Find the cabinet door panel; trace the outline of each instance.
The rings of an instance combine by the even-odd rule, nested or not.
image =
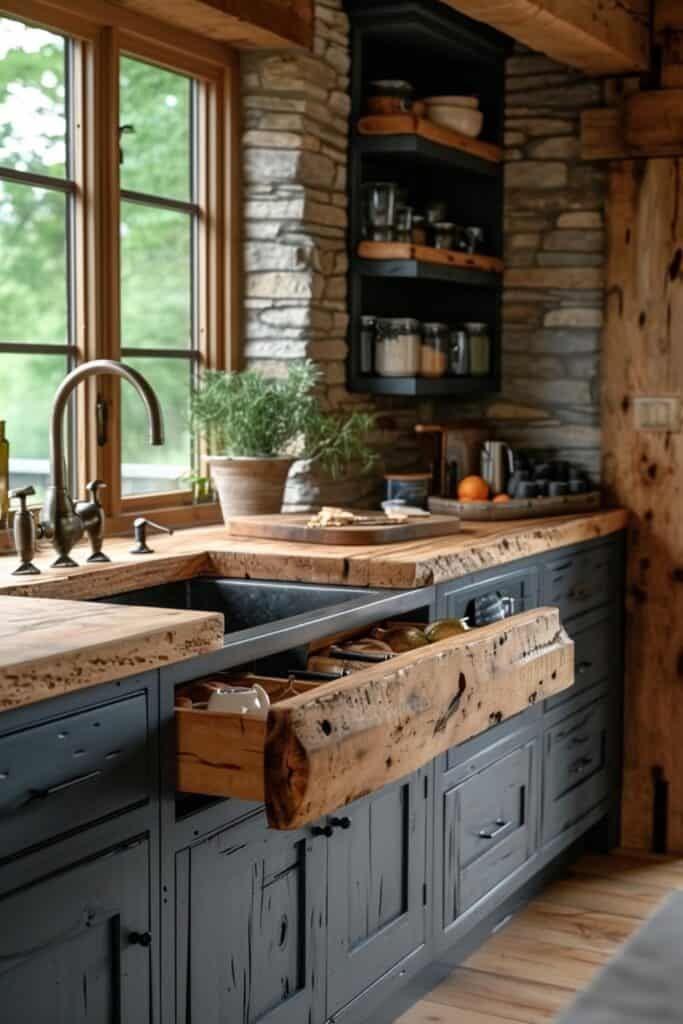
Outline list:
[[[328,843],[328,1015],[335,1012],[380,977],[395,964],[423,943],[425,936],[425,913],[424,900],[427,806],[426,771],[421,771],[346,807],[342,814],[350,820],[349,828],[336,828]]]
[[[143,1024],[151,1022],[150,979],[150,948],[129,941],[130,933],[149,931],[148,852],[146,842],[141,842],[78,866],[0,899],[0,1019],[12,1024]]]
[[[325,840],[312,838],[305,832],[284,833],[267,831],[261,818],[212,837],[190,851],[188,977],[185,989],[185,1006],[179,1008],[179,1019],[194,1024],[300,1024],[322,1020],[323,1012],[316,1009],[316,1000],[322,1000],[319,959],[324,922]]]

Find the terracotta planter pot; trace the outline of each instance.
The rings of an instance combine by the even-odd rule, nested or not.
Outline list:
[[[207,462],[225,521],[234,516],[280,513],[287,477],[294,460],[287,457],[265,458],[209,456]]]

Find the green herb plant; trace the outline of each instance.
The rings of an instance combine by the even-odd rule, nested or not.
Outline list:
[[[285,378],[270,378],[253,369],[237,372],[206,371],[193,397],[191,413],[194,433],[206,443],[208,454],[235,457],[291,457],[315,461],[335,479],[349,463],[359,463],[366,473],[377,457],[365,440],[374,423],[373,415],[357,412],[343,416],[324,412],[317,391],[323,374],[312,361],[292,363]]]

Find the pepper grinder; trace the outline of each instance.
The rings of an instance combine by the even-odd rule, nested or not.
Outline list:
[[[10,491],[9,498],[18,500],[20,507],[15,513],[13,530],[15,544],[20,560],[20,565],[13,571],[11,575],[31,575],[40,574],[40,570],[33,564],[36,548],[36,540],[39,535],[39,530],[36,526],[35,520],[26,503],[28,497],[35,495],[35,488],[30,485],[23,488]]]

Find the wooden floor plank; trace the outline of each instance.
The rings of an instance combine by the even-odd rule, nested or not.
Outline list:
[[[643,885],[669,891],[683,887],[683,860],[666,859],[662,861],[648,857],[624,856],[617,854],[608,856],[586,856],[571,869],[571,876],[586,874],[611,878],[617,877],[627,884]]]
[[[607,914],[594,913],[584,908],[557,903],[545,902],[541,899],[533,903],[514,918],[501,933],[507,940],[535,938],[556,946],[590,949],[611,956],[628,939],[638,925],[638,921],[631,918]]]
[[[450,1024],[460,1024],[460,1012],[474,1010],[493,1020],[502,1017],[518,1024],[542,1024],[553,1019],[574,997],[573,990],[550,985],[531,983],[517,979],[464,968],[458,968],[428,996],[428,1000],[456,1008],[457,1012],[445,1020]]]
[[[647,918],[662,899],[663,895],[662,891],[653,887],[640,885],[631,887],[617,879],[586,875],[565,878],[553,883],[544,890],[542,895],[545,902],[552,902],[577,907],[596,912],[635,918],[641,920]]]
[[[526,981],[554,985],[575,990],[585,986],[597,969],[604,965],[609,955],[590,949],[567,946],[557,947],[538,937],[531,939],[516,938],[512,940],[502,931],[491,939],[479,950],[466,960],[464,966],[476,970]]]
[[[430,1000],[424,999],[395,1020],[394,1024],[516,1024],[508,1017],[504,1018],[490,1013],[469,1009],[455,1011],[454,1007],[441,1005]]]

